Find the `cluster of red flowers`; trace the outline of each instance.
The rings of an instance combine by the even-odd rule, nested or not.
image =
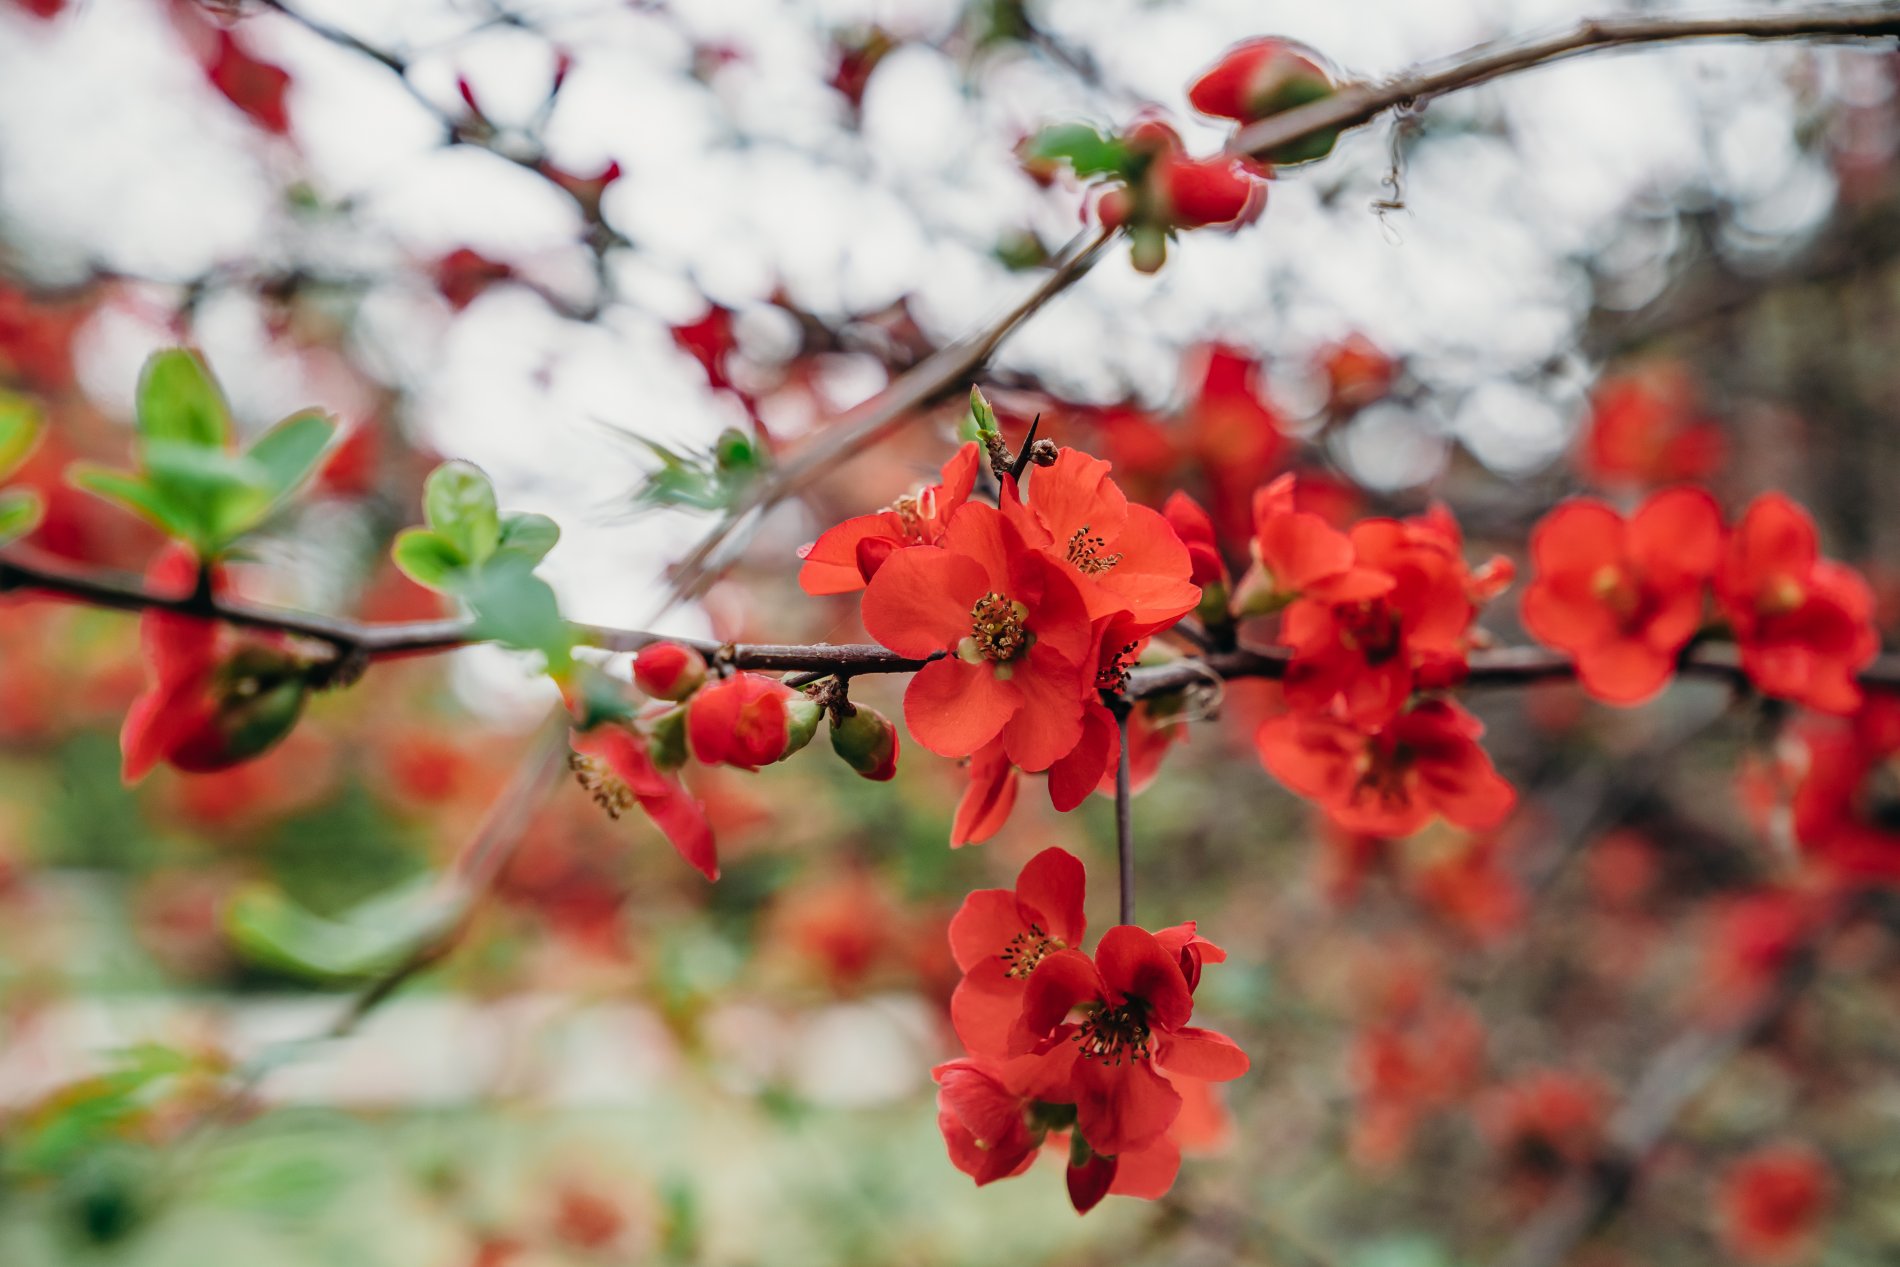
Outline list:
[[[1816,526],[1804,510],[1780,493],[1762,495],[1726,530],[1716,500],[1698,488],[1672,488],[1652,495],[1627,519],[1601,500],[1580,497],[1557,507],[1539,523],[1530,541],[1534,575],[1523,602],[1524,623],[1534,637],[1573,656],[1583,689],[1608,703],[1633,704],[1651,697],[1668,682],[1685,647],[1708,627],[1708,597],[1739,648],[1742,667],[1761,692],[1828,713],[1851,714],[1862,702],[1855,675],[1878,654],[1872,590],[1856,571],[1820,557]]]
[[[1437,816],[1473,831],[1494,828],[1511,812],[1516,796],[1476,742],[1483,730],[1475,718],[1440,693],[1464,678],[1478,610],[1511,582],[1512,568],[1501,557],[1473,570],[1464,561],[1462,532],[1442,508],[1410,520],[1373,518],[1342,532],[1317,514],[1297,509],[1295,478],[1287,475],[1256,494],[1252,566],[1234,595],[1236,616],[1279,614],[1279,640],[1290,652],[1283,691],[1288,711],[1263,723],[1255,739],[1262,761],[1285,785],[1319,803],[1337,826],[1375,836],[1407,836]]]
[[[1023,869],[1013,890],[980,890],[969,895],[950,926],[951,947],[963,976],[952,998],[952,1021],[969,1054],[933,1070],[939,1086],[939,1121],[953,1162],[980,1185],[1022,1173],[1051,1142],[1067,1154],[1067,1189],[1077,1211],[1085,1212],[1110,1193],[1158,1199],[1172,1186],[1183,1149],[1204,1141],[1210,1116],[1208,1084],[1238,1078],[1249,1068],[1246,1055],[1226,1036],[1188,1024],[1203,966],[1224,961],[1225,953],[1184,924],[1153,933],[1127,924],[1106,931],[1092,956],[1083,952],[1085,873],[1079,859],[1056,847],[1038,853]]]

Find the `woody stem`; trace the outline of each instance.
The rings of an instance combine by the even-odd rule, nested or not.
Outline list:
[[[1119,923],[1125,925],[1134,924],[1134,887],[1135,881],[1133,849],[1131,772],[1128,733],[1128,722],[1131,706],[1122,704],[1115,709],[1119,734],[1119,751],[1116,779],[1116,821],[1120,887],[1119,896]]]

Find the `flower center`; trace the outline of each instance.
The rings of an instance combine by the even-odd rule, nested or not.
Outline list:
[[[972,634],[959,643],[958,655],[968,661],[1008,662],[1021,654],[1031,642],[1032,636],[1023,626],[1028,614],[1027,606],[992,591],[979,599],[972,608]]]
[[[1081,1059],[1100,1059],[1110,1065],[1148,1058],[1152,1032],[1145,1018],[1145,1008],[1137,1001],[1130,1001],[1118,1006],[1101,1006],[1079,1026],[1073,1038],[1079,1045]]]
[[[1396,613],[1384,601],[1370,601],[1352,605],[1339,610],[1337,617],[1340,642],[1349,650],[1359,652],[1369,665],[1379,665],[1392,658],[1400,650],[1400,624]]]
[[[635,805],[635,797],[628,785],[601,759],[576,752],[570,753],[569,764],[579,783],[611,819],[617,819]]]
[[[1366,797],[1374,797],[1384,806],[1399,809],[1411,801],[1408,773],[1411,762],[1410,754],[1404,747],[1395,747],[1389,751],[1380,751],[1369,745],[1354,760],[1354,769],[1357,776],[1351,800],[1357,802]]]
[[[1123,645],[1113,656],[1103,662],[1098,669],[1095,686],[1099,690],[1117,694],[1126,686],[1132,657],[1138,646],[1134,641]]]
[[[1606,564],[1591,575],[1590,590],[1622,623],[1628,624],[1640,605],[1641,595],[1625,570],[1613,564]]]
[[[1805,603],[1806,597],[1805,587],[1795,577],[1785,574],[1779,574],[1760,592],[1757,601],[1758,613],[1764,616],[1788,615],[1798,609]]]
[[[1065,948],[1064,942],[1047,934],[1037,925],[1032,923],[1025,932],[1017,934],[998,955],[1006,966],[1006,976],[1015,979],[1027,978],[1047,954]]]
[[[925,525],[936,518],[936,488],[925,487],[912,494],[898,498],[887,509],[899,518],[906,541],[925,543],[928,539]]]
[[[1123,559],[1122,553],[1105,554],[1107,543],[1104,537],[1090,535],[1090,525],[1085,525],[1070,536],[1065,559],[1083,573],[1093,575],[1108,571]]]

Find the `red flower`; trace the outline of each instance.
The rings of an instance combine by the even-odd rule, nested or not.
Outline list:
[[[1323,586],[1286,607],[1280,636],[1293,652],[1284,683],[1287,701],[1298,711],[1319,712],[1337,699],[1349,721],[1363,728],[1379,728],[1395,717],[1415,690],[1447,685],[1463,676],[1469,626],[1475,614],[1468,573],[1453,541],[1424,524],[1372,518],[1355,525],[1350,535],[1359,569],[1383,574],[1391,581],[1382,594],[1361,598],[1370,585]]]
[[[732,387],[726,363],[738,344],[733,331],[733,311],[714,304],[698,322],[670,328],[676,345],[691,355],[702,367],[711,386],[717,390]]]
[[[1593,398],[1579,462],[1588,478],[1601,485],[1656,485],[1704,480],[1722,464],[1725,446],[1722,431],[1699,415],[1696,388],[1688,373],[1679,366],[1661,365],[1601,383]]]
[[[796,691],[771,678],[741,672],[700,689],[687,706],[686,733],[694,758],[706,765],[725,764],[751,771],[783,759],[804,746],[814,732],[819,713],[817,705]]]
[[[208,78],[216,89],[266,131],[281,135],[288,132],[290,123],[285,100],[291,77],[282,68],[254,57],[229,30],[215,32],[214,52],[204,68]]]
[[[704,684],[707,672],[706,662],[697,650],[675,642],[663,641],[644,646],[636,655],[633,668],[635,685],[651,698],[676,702],[688,698]]]
[[[434,278],[437,289],[456,312],[465,309],[491,285],[511,279],[515,274],[511,265],[491,259],[468,247],[460,247],[442,257],[434,266]]]
[[[913,545],[937,545],[952,514],[968,500],[982,463],[978,444],[966,443],[943,465],[940,482],[901,499],[885,510],[847,520],[832,528],[798,553],[804,561],[798,580],[805,592],[814,596],[857,591],[865,587],[887,559],[897,550]]]
[[[1790,763],[1795,781],[1792,803],[1794,835],[1806,853],[1844,876],[1863,879],[1900,880],[1900,833],[1891,820],[1891,794],[1885,790],[1893,756],[1900,751],[1900,701],[1890,696],[1871,696],[1849,722],[1807,720],[1795,731]]]
[[[1841,714],[1852,713],[1862,701],[1855,675],[1877,655],[1879,644],[1872,625],[1873,597],[1865,581],[1853,569],[1820,558],[1815,524],[1803,509],[1779,493],[1758,496],[1735,527],[1715,578],[1716,595],[1739,644],[1743,669],[1763,693],[1797,702],[1820,711]]]
[[[603,724],[589,731],[575,733],[571,740],[575,755],[571,763],[580,782],[614,819],[637,803],[685,860],[709,880],[718,880],[719,872],[714,839],[702,807],[675,777],[662,771],[654,761],[645,737],[619,724]]]
[[[1357,555],[1352,540],[1315,513],[1296,510],[1297,477],[1287,473],[1255,492],[1252,498],[1254,531],[1250,546],[1254,564],[1242,582],[1236,605],[1240,615],[1262,615],[1278,611],[1309,592],[1321,602],[1365,602],[1391,591],[1395,583],[1389,575],[1367,568],[1356,568]]]
[[[1107,190],[1097,207],[1104,228],[1126,228],[1133,242],[1133,265],[1142,272],[1155,272],[1165,260],[1167,240],[1175,230],[1221,223],[1251,221],[1265,205],[1266,189],[1261,170],[1250,161],[1223,155],[1199,161],[1186,155],[1177,132],[1157,119],[1149,118],[1135,123],[1123,138],[1138,173],[1134,183]]]
[[[1192,990],[1182,967],[1184,955],[1199,963],[1199,956],[1182,946],[1172,951],[1152,933],[1127,924],[1107,931],[1092,958],[1072,948],[1046,953],[1030,977],[1021,1014],[1012,1036],[1012,1048],[1041,1057],[1036,1073],[1037,1097],[1076,1105],[1076,1127],[1095,1153],[1114,1156],[1141,1148],[1159,1139],[1178,1115],[1182,1101],[1169,1080],[1169,1072],[1220,1082],[1241,1076],[1249,1066],[1246,1055],[1226,1036],[1188,1025],[1193,1006]]]
[[[1702,624],[1705,588],[1720,559],[1723,547],[1721,516],[1714,499],[1700,489],[1678,488],[1653,495],[1627,521],[1607,504],[1589,497],[1569,500],[1541,519],[1530,538],[1535,577],[1523,600],[1524,625],[1540,642],[1573,655],[1580,684],[1593,696],[1616,704],[1633,704],[1651,697],[1669,681],[1680,653]]]
[[[862,604],[865,627],[879,642],[902,655],[922,657],[948,652],[916,672],[905,694],[905,717],[918,742],[943,756],[972,755],[1001,735],[1008,759],[1025,770],[1044,770],[1082,739],[1082,697],[1093,681],[1086,665],[1094,643],[1085,604],[1066,568],[1027,546],[1000,512],[979,503],[968,503],[952,516],[938,546],[913,546],[894,553],[871,580]]]
[[[1524,1201],[1540,1201],[1565,1173],[1588,1166],[1599,1155],[1610,1100],[1605,1086],[1597,1078],[1556,1070],[1536,1070],[1489,1092],[1476,1108],[1480,1128],[1503,1159]]]
[[[1202,469],[1209,488],[1209,512],[1220,540],[1239,540],[1249,531],[1254,490],[1282,467],[1288,447],[1282,414],[1264,397],[1260,363],[1243,350],[1218,343],[1191,348],[1184,358],[1183,379],[1194,393],[1182,419],[1189,448]]]
[[[951,1017],[961,1042],[975,1055],[1007,1055],[1011,1030],[1021,1011],[1028,979],[1047,954],[1080,945],[1087,927],[1084,912],[1086,873],[1079,859],[1059,848],[1049,848],[1036,855],[1021,871],[1013,889],[980,889],[967,896],[949,927],[950,946],[963,977],[951,999]]]
[[[1462,933],[1482,943],[1495,943],[1519,926],[1525,912],[1527,898],[1517,878],[1504,863],[1504,848],[1495,836],[1474,837],[1423,864],[1412,876],[1412,888],[1421,904]]]
[[[1477,741],[1483,729],[1477,720],[1450,701],[1428,700],[1399,715],[1377,732],[1365,733],[1335,716],[1293,713],[1268,719],[1257,732],[1256,745],[1265,767],[1294,792],[1313,800],[1344,830],[1385,837],[1409,836],[1438,815],[1468,830],[1488,830],[1501,824],[1516,803],[1514,789],[1498,774]]]
[[[1018,772],[1007,756],[999,738],[972,755],[968,768],[968,781],[955,812],[950,840],[951,848],[987,841],[1004,826],[1015,803],[1018,787]]]
[[[1037,1062],[1035,1056],[1006,1061],[978,1057],[954,1060],[931,1071],[939,1085],[938,1108],[939,1123],[952,1163],[980,1186],[1025,1172],[1045,1144],[1060,1136],[1075,1122],[1075,1106],[1038,1100],[1030,1091]],[[1067,1187],[1074,1208],[1084,1214],[1110,1193],[1158,1200],[1171,1188],[1180,1164],[1181,1143],[1166,1134],[1142,1149],[1116,1156],[1104,1156],[1085,1146],[1068,1149]],[[1200,1095],[1202,1084],[1192,1084]]]
[[[1174,624],[1200,601],[1200,589],[1193,582],[1190,554],[1164,516],[1145,506],[1131,504],[1110,476],[1110,464],[1070,448],[1062,448],[1052,466],[1031,468],[1027,506],[1011,480],[1003,487],[1002,510],[1026,542],[1037,545],[1066,567],[1083,596],[1091,621],[1125,612],[1118,629],[1130,641]]]
[[[295,724],[308,692],[304,663],[265,637],[238,633],[220,624],[159,609],[147,609],[140,617],[140,642],[150,684],[131,704],[121,730],[122,776],[127,784],[138,782],[160,761],[193,773],[223,770],[257,756],[284,738]],[[180,544],[166,548],[146,571],[147,586],[155,593],[182,597],[193,590],[200,568],[195,554]],[[221,569],[212,570],[212,593],[222,594],[226,583]]]
[[[1336,416],[1350,414],[1387,396],[1398,373],[1398,365],[1363,334],[1355,333],[1321,349],[1317,355],[1318,364],[1328,383],[1328,410]]]
[[[1163,516],[1187,550],[1190,564],[1189,578],[1203,593],[1198,609],[1205,619],[1225,619],[1229,575],[1220,551],[1213,523],[1205,509],[1186,493],[1178,490],[1170,495],[1163,508]]]
[[[1802,1144],[1785,1143],[1761,1147],[1735,1163],[1724,1176],[1717,1198],[1718,1230],[1725,1247],[1739,1258],[1753,1263],[1778,1264],[1796,1261],[1812,1249],[1815,1235],[1832,1202],[1832,1175],[1826,1160]]]

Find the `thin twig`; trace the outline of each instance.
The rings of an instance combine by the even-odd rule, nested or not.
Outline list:
[[[1132,783],[1128,733],[1131,708],[1125,705],[1115,709],[1120,740],[1116,780],[1115,810],[1119,867],[1119,923],[1129,925],[1134,923],[1135,897],[1135,877],[1132,818]]]
[[[371,660],[444,651],[482,641],[474,622],[464,619],[387,623],[365,622],[202,595],[158,595],[127,574],[75,567],[18,552],[0,557],[0,595],[46,593],[105,608],[128,611],[163,610],[327,643],[341,657],[358,655]],[[643,630],[581,624],[574,626],[588,645],[607,651],[630,652],[660,641],[678,642],[733,668],[769,672],[845,676],[913,672],[936,657],[907,657],[875,644],[768,644],[722,643]],[[1171,694],[1216,680],[1284,677],[1291,654],[1282,648],[1243,647],[1131,670],[1123,694],[1130,701]],[[1562,653],[1535,647],[1500,647],[1471,652],[1466,687],[1516,687],[1573,679],[1574,663]],[[1695,644],[1678,663],[1680,674],[1747,686],[1747,676],[1733,644]],[[1900,691],[1900,656],[1883,654],[1859,674],[1861,686],[1875,691]]]

